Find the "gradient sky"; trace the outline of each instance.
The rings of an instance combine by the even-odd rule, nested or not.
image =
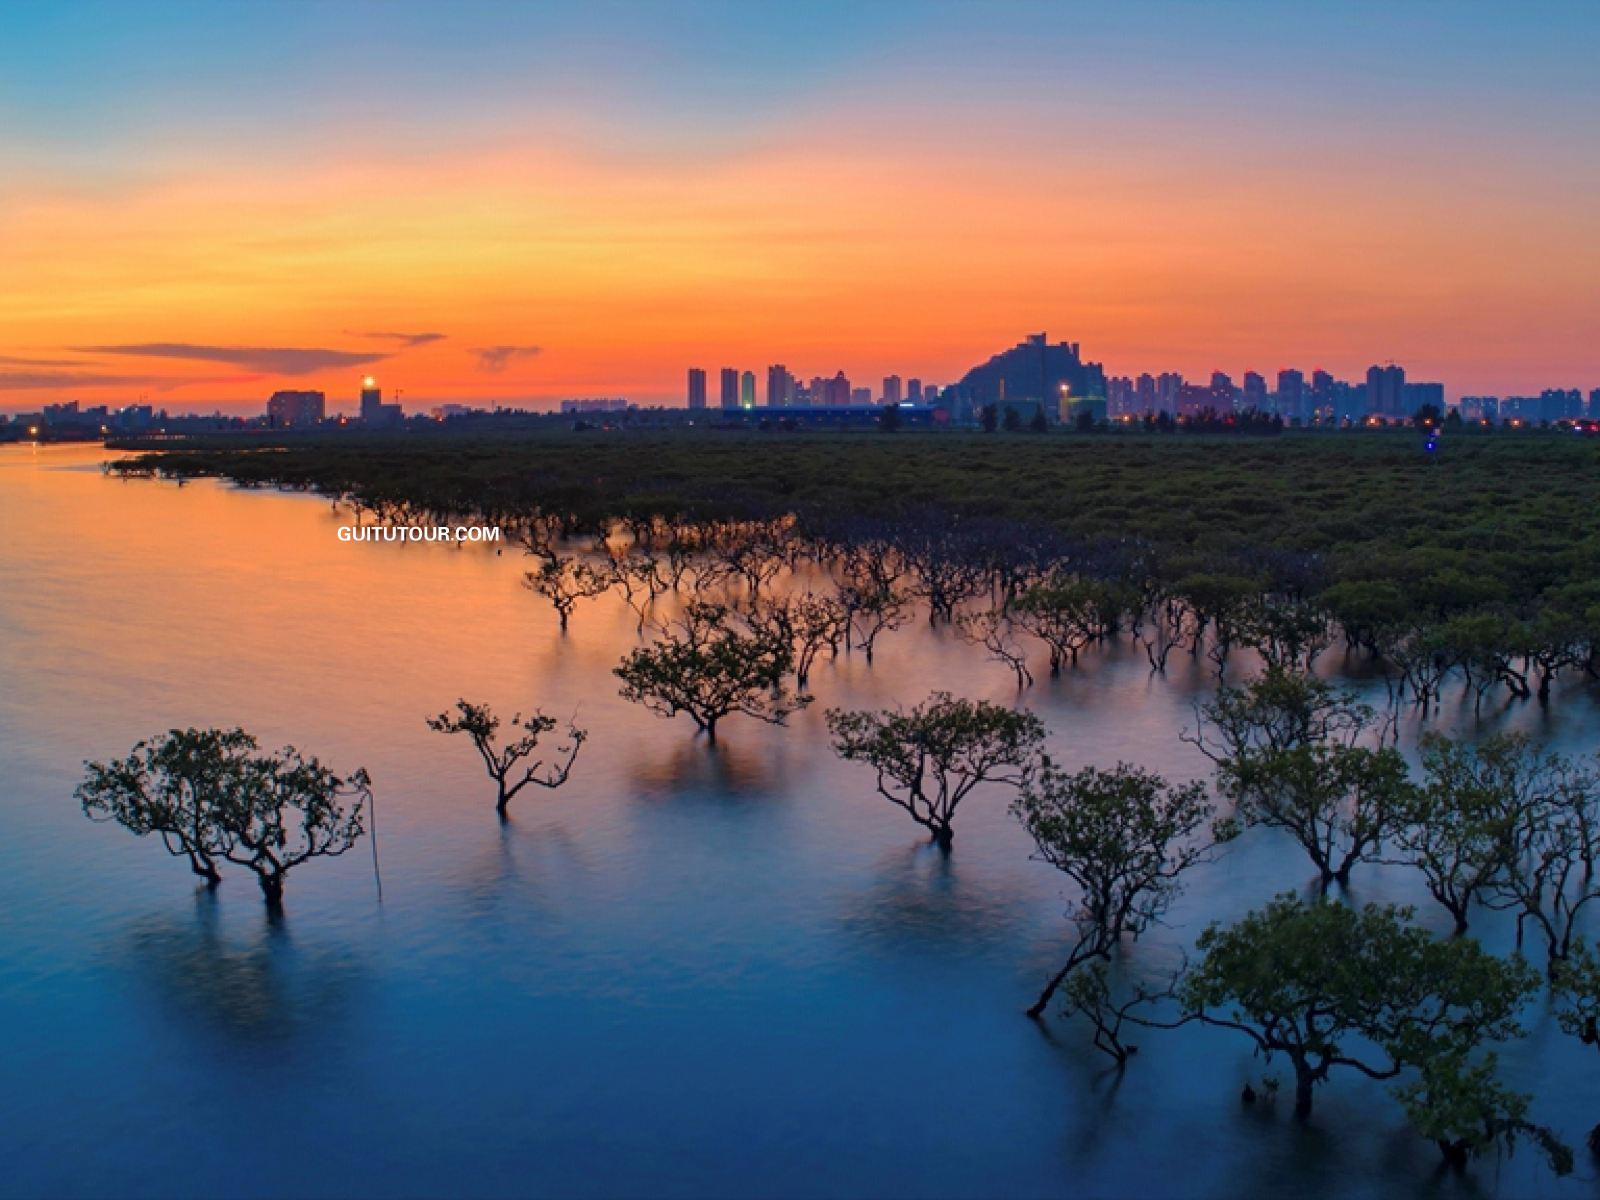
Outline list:
[[[603,394],[681,403],[685,367],[788,365],[803,377],[842,369],[864,384],[891,372],[946,382],[1032,330],[1077,341],[1112,373],[1325,367],[1347,377],[1390,358],[1458,395],[1600,384],[1600,3],[1438,3],[822,4],[149,4],[122,2],[0,7],[0,408],[25,409],[58,399],[189,408],[258,405],[277,386],[317,387],[348,409],[367,370],[410,406]]]

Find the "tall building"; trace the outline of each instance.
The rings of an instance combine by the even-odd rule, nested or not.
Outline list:
[[[691,410],[704,410],[707,405],[707,378],[705,370],[700,368],[689,368],[687,378],[687,407]]]
[[[899,405],[902,401],[902,379],[897,375],[890,375],[883,378],[882,393],[882,404],[887,405]]]
[[[1286,420],[1303,419],[1307,414],[1305,400],[1305,381],[1303,373],[1296,369],[1283,369],[1278,372],[1277,381],[1277,413]]]
[[[1224,416],[1234,411],[1234,377],[1225,371],[1211,371],[1211,406]]]
[[[1246,371],[1243,378],[1241,406],[1248,411],[1265,412],[1267,408],[1267,391],[1264,377],[1256,371]]]
[[[769,408],[781,408],[793,406],[796,400],[797,380],[784,364],[775,364],[768,367],[766,391],[766,403]]]
[[[1382,367],[1375,365],[1369,368],[1367,374],[1367,408],[1371,414],[1383,417],[1398,417],[1406,415],[1405,402],[1405,373],[1403,368],[1392,363]]]
[[[852,388],[849,380],[841,369],[832,379],[824,381],[824,403],[829,406],[843,407],[851,404],[852,394]]]
[[[739,408],[739,373],[737,369],[724,367],[720,372],[720,407],[725,410]]]
[[[1184,383],[1181,373],[1175,372],[1164,372],[1157,378],[1156,403],[1155,411],[1176,414],[1178,410],[1178,398]]]
[[[1118,417],[1132,414],[1136,407],[1136,396],[1134,383],[1131,377],[1123,376],[1113,376],[1107,378],[1107,416]]]
[[[745,370],[740,377],[740,406],[744,408],[754,408],[756,401],[756,379],[753,371]]]
[[[1136,383],[1136,392],[1135,413],[1140,415],[1157,411],[1157,391],[1155,378],[1150,373],[1141,373],[1138,377]]]
[[[363,422],[375,424],[381,423],[383,418],[382,392],[371,375],[363,379],[360,394],[360,417]]]
[[[906,381],[906,399],[912,404],[921,403],[923,395],[923,384],[919,378],[913,377]]]
[[[281,390],[273,393],[267,403],[266,413],[269,425],[275,428],[299,428],[310,427],[320,424],[326,417],[325,394],[319,391]]]

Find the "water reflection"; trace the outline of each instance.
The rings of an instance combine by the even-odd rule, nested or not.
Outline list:
[[[367,975],[349,947],[301,946],[292,930],[293,918],[268,919],[264,913],[243,932],[224,929],[217,896],[200,890],[188,914],[159,913],[142,917],[125,932],[119,959],[131,973],[157,993],[158,1008],[180,1025],[194,1023],[237,1044],[262,1046],[334,1038],[349,1019]]]
[[[657,800],[666,798],[745,802],[770,800],[777,790],[776,783],[785,771],[787,756],[767,745],[754,746],[738,739],[739,729],[729,730],[715,745],[692,733],[686,720],[678,722],[681,735],[665,745],[636,744],[627,764],[627,779],[641,799]]]
[[[916,837],[912,843],[880,855],[868,870],[870,884],[847,895],[840,918],[842,929],[880,953],[895,955],[947,954],[980,955],[991,953],[997,943],[1009,942],[1028,900],[1017,892],[962,869],[960,843],[949,855],[924,838]],[[914,836],[908,823],[907,837]]]

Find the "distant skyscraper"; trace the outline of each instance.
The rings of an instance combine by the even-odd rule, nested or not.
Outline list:
[[[704,410],[707,405],[707,376],[705,370],[700,368],[689,368],[687,380],[687,407],[691,410]]]
[[[746,370],[740,378],[740,406],[744,408],[754,408],[756,400],[756,380],[753,371]]]
[[[852,400],[852,388],[846,374],[841,370],[831,379],[826,381],[824,386],[827,406],[841,407],[849,405]]]
[[[1374,365],[1367,371],[1367,405],[1369,413],[1385,417],[1398,417],[1406,414],[1405,403],[1405,373],[1402,367],[1391,364],[1383,367]]]
[[[899,405],[902,401],[902,379],[897,375],[890,375],[883,378],[882,403],[886,405]]]
[[[1132,415],[1137,411],[1137,394],[1134,380],[1127,376],[1115,376],[1107,378],[1107,414],[1110,418]]]
[[[360,417],[363,422],[375,424],[381,423],[383,416],[382,393],[373,377],[368,376],[363,379],[360,395]]]
[[[1212,402],[1218,413],[1225,415],[1233,411],[1235,404],[1235,389],[1230,375],[1220,371],[1214,371],[1211,378]]]
[[[1296,369],[1283,369],[1278,372],[1277,383],[1278,413],[1287,420],[1294,419],[1303,419],[1306,415],[1304,377],[1303,373]]]
[[[720,372],[720,408],[725,409],[735,409],[739,407],[739,373],[737,369],[724,367]]]
[[[797,381],[784,364],[775,364],[768,367],[766,391],[766,403],[769,408],[780,408],[792,406],[796,400]]]
[[[860,406],[871,405],[873,400],[870,387],[859,387],[851,389],[850,403]]]
[[[921,403],[923,398],[923,384],[919,378],[913,377],[907,380],[906,388],[907,392],[907,400],[912,403]]]
[[[1600,388],[1595,388],[1590,391],[1588,399],[1588,409],[1587,414],[1590,419],[1600,419]]]
[[[1243,409],[1264,412],[1267,407],[1267,391],[1264,377],[1256,371],[1248,371],[1243,375],[1242,396]]]
[[[1143,373],[1138,376],[1136,383],[1137,398],[1135,411],[1140,414],[1157,412],[1158,407],[1156,379],[1148,373]]]
[[[1166,372],[1159,376],[1157,382],[1157,411],[1175,414],[1178,410],[1178,396],[1183,384],[1183,376],[1177,372]]]

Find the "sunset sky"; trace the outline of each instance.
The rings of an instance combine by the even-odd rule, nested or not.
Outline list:
[[[1600,383],[1600,3],[1174,4],[793,4],[141,4],[7,6],[0,14],[0,409],[59,401],[257,408],[275,387],[321,387],[344,410],[369,370],[410,409],[445,400],[520,402],[583,394],[682,403],[686,367],[763,369],[779,360],[803,377],[839,369],[872,386],[887,372],[946,382],[1033,330],[1076,341],[1113,373],[1325,367],[1347,377],[1390,358],[1459,396]]]

